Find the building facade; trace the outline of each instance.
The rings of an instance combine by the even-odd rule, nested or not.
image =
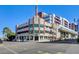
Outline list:
[[[37,16],[32,16],[34,17],[30,18],[28,22],[23,24],[19,25],[16,26],[16,40],[19,41],[34,41],[38,42],[53,41],[59,40],[70,39],[76,39],[78,36],[77,29],[77,25],[73,23],[71,23],[66,19],[62,17],[55,15],[56,14],[50,15],[48,14],[43,12],[39,12]]]

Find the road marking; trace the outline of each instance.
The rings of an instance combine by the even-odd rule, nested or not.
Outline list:
[[[0,44],[0,46],[4,46],[4,44]]]
[[[43,54],[50,54],[50,53],[43,51],[38,51],[38,53]]]
[[[15,54],[19,54],[13,50],[9,48],[4,46],[4,48],[11,52]]]
[[[10,46],[10,48],[19,48],[19,46]]]
[[[38,53],[43,53],[43,51],[38,51]]]

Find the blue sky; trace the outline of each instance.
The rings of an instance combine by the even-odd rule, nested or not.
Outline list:
[[[27,20],[35,14],[35,5],[0,5],[0,36],[2,36],[2,31],[4,27],[8,27],[13,31],[15,32],[15,26],[16,24],[20,24],[29,21]],[[71,22],[73,22],[74,17],[75,18],[79,18],[79,6],[77,5],[39,5],[38,8],[39,11],[41,11],[45,12],[49,14],[53,14],[54,13],[59,16],[61,16],[67,19]]]

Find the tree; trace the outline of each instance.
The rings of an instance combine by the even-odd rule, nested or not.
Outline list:
[[[15,33],[11,31],[11,29],[7,27],[4,27],[3,30],[4,37],[5,35],[8,39],[6,40],[12,41],[15,37]]]

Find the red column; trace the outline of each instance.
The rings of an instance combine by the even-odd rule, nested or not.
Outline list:
[[[40,34],[40,19],[38,19],[38,23],[39,25],[38,30]]]
[[[33,18],[33,30],[32,28],[34,34],[34,16]]]
[[[45,19],[44,21],[44,35],[45,33]]]

